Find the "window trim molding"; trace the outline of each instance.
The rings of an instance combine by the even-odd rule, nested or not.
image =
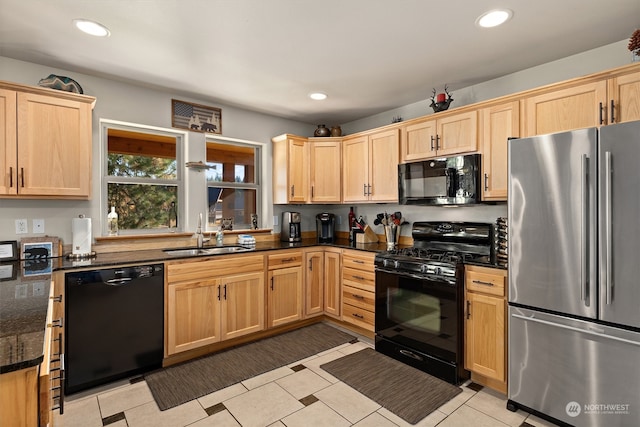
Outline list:
[[[184,164],[185,154],[188,149],[189,134],[188,131],[182,131],[170,128],[166,128],[101,118],[99,119],[100,139],[100,175],[101,179],[99,209],[100,212],[107,212],[109,207],[106,198],[108,182],[107,175],[108,165],[107,146],[109,129],[116,129],[134,132],[164,135],[176,138],[177,185],[178,189],[179,200],[182,200],[178,207],[178,217],[182,218],[176,231],[177,233],[186,232],[187,230],[185,221],[188,201],[186,197],[185,171]],[[137,230],[133,232],[124,231],[122,234],[126,236],[132,236],[150,234],[157,234],[159,230]],[[100,216],[100,224],[101,236],[107,236],[106,213]]]

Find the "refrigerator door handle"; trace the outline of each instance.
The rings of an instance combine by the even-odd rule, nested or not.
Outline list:
[[[581,198],[581,245],[581,297],[586,307],[590,307],[590,295],[589,288],[590,284],[589,277],[589,255],[588,251],[589,241],[589,219],[588,215],[589,209],[589,167],[587,154],[583,154],[581,164],[582,187]]]
[[[604,196],[605,210],[605,248],[606,252],[605,261],[605,277],[606,299],[606,304],[610,305],[612,301],[612,193],[612,165],[611,152],[606,150],[605,155],[605,192]]]
[[[529,316],[525,316],[518,314],[514,313],[510,316],[526,321],[529,321],[559,328],[597,337],[612,340],[629,344],[640,347],[640,342],[631,340],[624,338],[595,331],[589,330],[582,328],[576,327],[541,319],[535,318],[534,315]]]

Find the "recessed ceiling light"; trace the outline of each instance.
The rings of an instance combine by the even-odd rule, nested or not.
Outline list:
[[[476,19],[476,25],[485,28],[489,28],[501,25],[511,18],[513,16],[513,12],[508,9],[497,9],[486,12]]]
[[[82,19],[74,19],[73,22],[76,27],[80,30],[87,34],[99,37],[107,37],[110,35],[110,31],[103,25],[93,21]]]
[[[309,93],[309,97],[314,100],[325,100],[327,97],[328,96],[324,93],[320,92]]]

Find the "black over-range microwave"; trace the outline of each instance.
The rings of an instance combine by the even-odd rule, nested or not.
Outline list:
[[[478,203],[480,199],[480,154],[465,155],[433,159],[399,165],[399,203],[405,205],[454,205]]]

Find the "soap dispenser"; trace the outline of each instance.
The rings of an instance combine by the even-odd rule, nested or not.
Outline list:
[[[118,215],[115,210],[115,206],[112,206],[110,211],[107,216],[108,230],[109,237],[110,236],[117,236],[118,234]]]

